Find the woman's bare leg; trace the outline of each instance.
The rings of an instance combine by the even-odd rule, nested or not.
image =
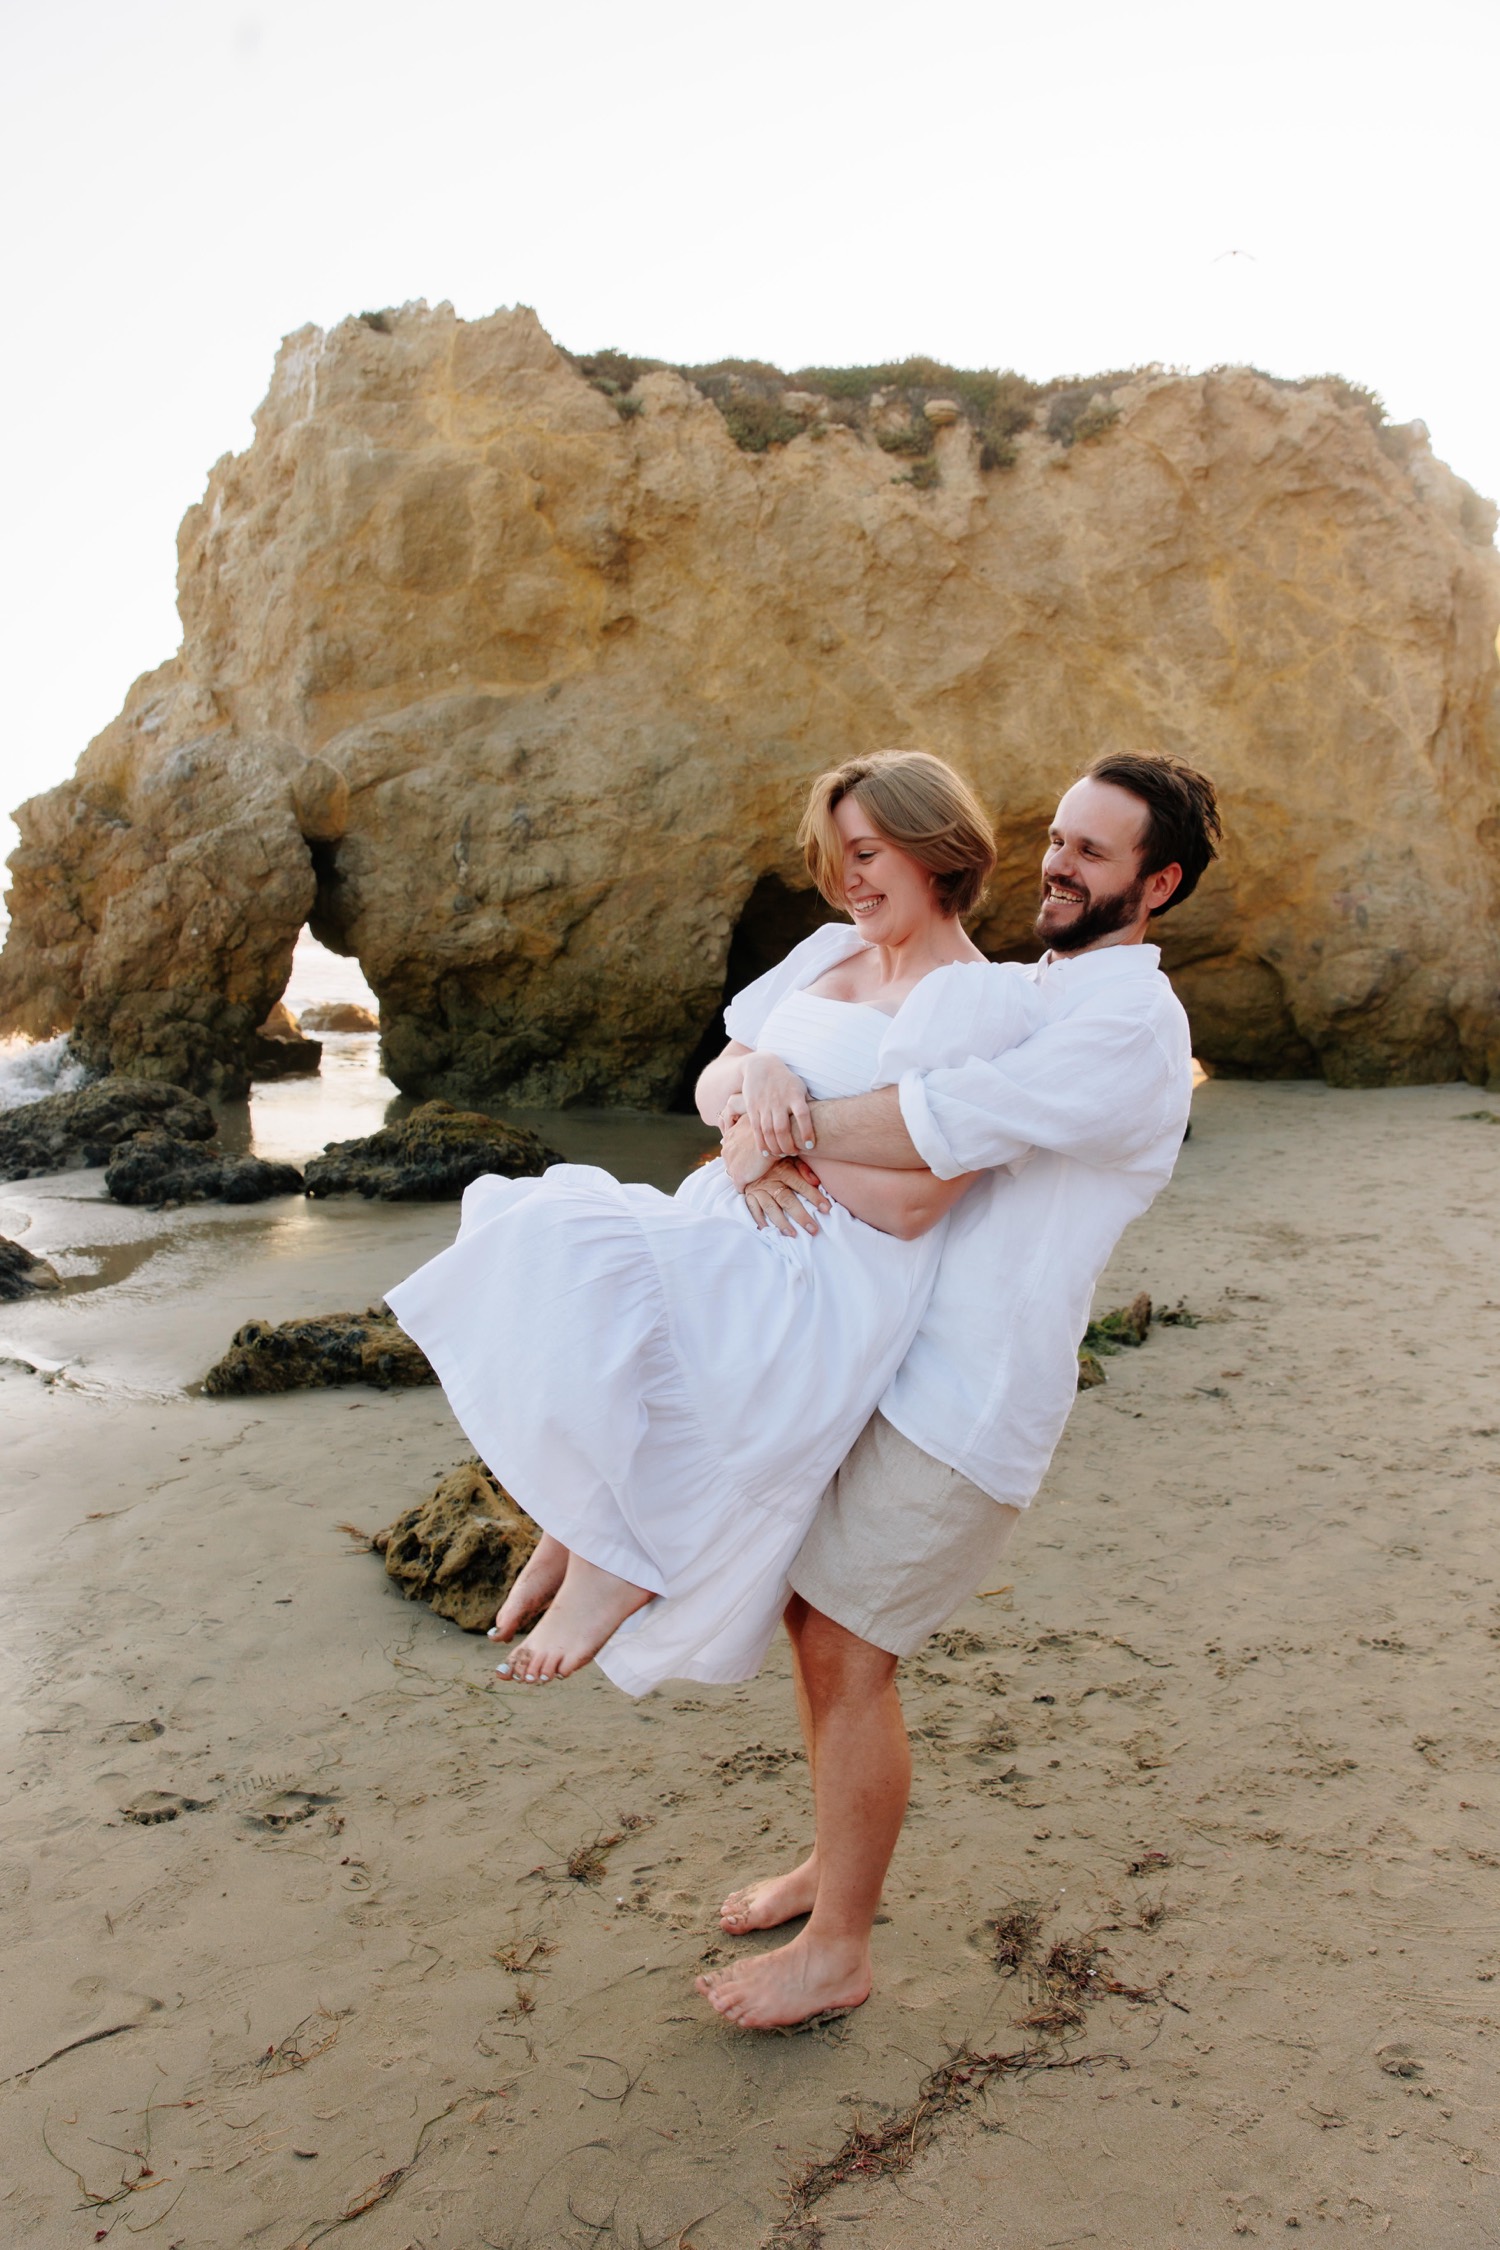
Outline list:
[[[511,1588],[488,1635],[493,1640],[508,1641],[539,1614],[555,1596],[562,1583],[570,1557],[570,1551],[550,1534],[544,1534]]]
[[[586,1665],[627,1618],[655,1598],[654,1594],[590,1563],[574,1552],[569,1558],[560,1588],[544,1615],[509,1661],[496,1669],[499,1677],[521,1684],[541,1684],[567,1676]]]
[[[818,1848],[816,1834],[811,1851],[803,1861],[786,1873],[753,1881],[728,1895],[720,1909],[721,1929],[730,1936],[741,1936],[757,1930],[776,1927],[811,1912],[816,1899],[818,1874]],[[794,1689],[810,1777],[816,1803],[816,1744],[812,1707],[803,1670],[801,1641],[809,1608],[801,1596],[792,1594],[783,1617],[792,1649]]]

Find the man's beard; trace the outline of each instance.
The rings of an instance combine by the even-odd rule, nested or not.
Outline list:
[[[1051,935],[1043,926],[1047,900],[1047,883],[1042,885],[1042,904],[1035,926],[1035,933],[1057,953],[1067,955],[1078,952],[1134,922],[1139,916],[1146,878],[1142,875],[1134,884],[1112,898],[1087,902],[1075,918]]]

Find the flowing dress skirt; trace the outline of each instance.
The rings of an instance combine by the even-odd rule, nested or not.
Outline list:
[[[836,1206],[813,1237],[760,1230],[717,1160],[693,1173],[673,1197],[588,1166],[558,1165],[538,1179],[481,1178],[466,1191],[456,1242],[388,1294],[387,1303],[435,1367],[457,1419],[478,1453],[528,1514],[576,1553],[659,1596],[625,1623],[597,1658],[623,1690],[639,1695],[668,1677],[728,1683],[756,1672],[787,1599],[787,1574],[821,1495],[903,1360],[930,1295],[947,1223],[908,1243],[876,1231]]]

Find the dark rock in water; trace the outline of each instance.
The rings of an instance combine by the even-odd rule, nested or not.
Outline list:
[[[247,1044],[246,1052],[252,1081],[273,1078],[317,1074],[321,1069],[322,1043],[316,1040],[303,1038],[263,1038],[255,1035]]]
[[[434,1383],[438,1380],[428,1361],[385,1308],[373,1307],[362,1313],[337,1313],[273,1325],[263,1321],[250,1321],[235,1333],[230,1349],[204,1378],[203,1391],[213,1397],[264,1394],[365,1382],[383,1389]]]
[[[111,1075],[71,1092],[55,1094],[19,1109],[0,1114],[0,1180],[13,1180],[62,1170],[74,1164],[105,1164],[116,1145],[143,1131],[157,1127],[184,1141],[209,1141],[215,1136],[216,1124],[208,1103],[180,1087],[157,1081]]]
[[[512,1178],[539,1174],[562,1158],[534,1133],[436,1099],[420,1106],[399,1124],[382,1129],[362,1140],[331,1144],[305,1168],[306,1191],[316,1198],[355,1191],[371,1199],[455,1199],[475,1180],[488,1173]]]
[[[211,1200],[235,1204],[259,1201],[278,1194],[301,1194],[303,1177],[295,1166],[251,1157],[226,1156],[216,1148],[184,1141],[165,1131],[153,1128],[114,1149],[105,1172],[105,1187],[112,1197],[125,1204],[154,1206]]]
[[[279,1000],[248,1042],[246,1051],[252,1079],[316,1074],[320,1070],[322,1049],[319,1041],[305,1037],[299,1019]]]
[[[59,1278],[51,1265],[28,1251],[22,1245],[0,1236],[0,1301],[13,1301],[37,1292],[53,1290],[60,1286]]]
[[[313,1002],[301,1012],[300,1025],[304,1032],[346,1034],[379,1032],[378,1017],[359,1003],[335,1001]]]
[[[539,1530],[480,1461],[473,1459],[445,1475],[428,1498],[374,1536],[373,1545],[384,1556],[386,1570],[409,1599],[427,1601],[438,1614],[475,1633],[486,1630],[540,1537]]]

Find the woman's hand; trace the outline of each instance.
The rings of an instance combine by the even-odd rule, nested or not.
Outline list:
[[[741,1090],[743,1110],[757,1136],[759,1146],[774,1156],[793,1158],[812,1148],[814,1141],[808,1093],[804,1082],[775,1055],[758,1051],[746,1057]]]
[[[792,1237],[798,1229],[814,1236],[820,1230],[809,1206],[826,1214],[832,1206],[816,1175],[801,1161],[782,1160],[742,1192],[759,1229],[769,1224],[786,1237]]]

